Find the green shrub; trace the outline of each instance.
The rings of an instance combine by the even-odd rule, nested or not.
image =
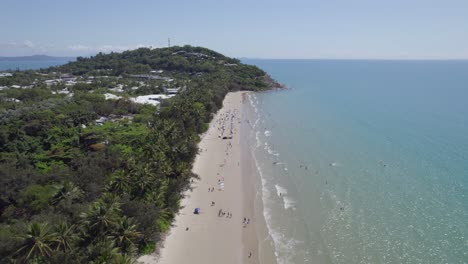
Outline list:
[[[27,187],[20,191],[20,200],[22,205],[30,209],[34,212],[39,212],[39,211],[48,207],[51,200],[56,194],[59,188],[55,185],[43,185],[45,186],[34,184],[36,185],[31,185]]]

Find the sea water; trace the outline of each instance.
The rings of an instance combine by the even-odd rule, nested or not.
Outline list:
[[[261,177],[261,196],[263,203],[263,211],[278,263],[468,263],[468,61],[351,61],[329,60],[245,60],[246,63],[258,65],[280,82],[289,86],[290,90],[251,94],[249,98],[248,121],[252,126],[250,137],[254,159]]]
[[[55,58],[57,59],[45,60],[20,60],[22,61],[14,60],[1,60],[0,63],[0,71],[5,70],[32,70],[44,68],[47,68],[51,66],[56,66],[60,65],[65,64],[71,61],[73,59],[67,58]]]

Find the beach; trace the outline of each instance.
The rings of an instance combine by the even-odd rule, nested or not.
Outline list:
[[[233,92],[226,96],[222,107],[214,117],[207,132],[203,135],[199,146],[200,152],[197,156],[192,171],[198,175],[200,179],[194,179],[181,202],[181,208],[165,240],[158,245],[157,253],[140,257],[139,261],[145,263],[243,263],[275,263],[272,251],[265,247],[259,252],[259,241],[264,241],[267,236],[266,226],[261,213],[261,202],[258,197],[257,188],[260,184],[250,154],[249,148],[242,134],[243,129],[249,129],[249,122],[243,119],[243,106],[247,97],[247,92]],[[194,213],[199,207],[199,214]]]

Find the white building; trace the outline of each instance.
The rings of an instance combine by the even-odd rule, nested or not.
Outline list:
[[[177,94],[179,92],[180,88],[167,88],[166,91],[168,94]]]
[[[154,95],[147,95],[139,96],[135,98],[131,98],[132,101],[136,103],[143,104],[148,104],[155,105],[155,106],[159,105],[162,100],[168,99],[174,96],[175,95],[156,94],[152,94]]]
[[[123,86],[122,84],[118,84],[115,88],[110,88],[109,90],[113,92],[123,92]]]
[[[122,97],[113,94],[107,93],[104,94],[106,100],[113,99],[111,100],[116,100],[121,98]]]
[[[6,73],[0,73],[0,77],[9,77],[14,76],[12,75],[14,74],[10,73],[4,72]]]

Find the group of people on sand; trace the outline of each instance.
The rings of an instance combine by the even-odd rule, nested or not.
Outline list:
[[[232,218],[232,213],[223,211],[222,209],[219,209],[218,213],[218,217],[222,217],[226,216],[226,218]]]
[[[231,110],[227,110],[225,113],[221,114],[215,122],[218,126],[219,137],[222,138],[227,130],[229,130],[229,131],[231,138],[235,131],[235,121],[237,118],[238,111],[236,109],[231,112]]]
[[[248,218],[244,217],[243,222],[243,226],[244,228],[247,227],[247,226],[250,222],[250,218]]]
[[[235,132],[235,127],[236,119],[240,124],[240,120],[238,120],[238,110],[236,109],[234,110],[228,110],[224,113],[220,114],[218,118],[215,122],[214,126],[216,126],[219,134],[218,138],[222,138],[224,139],[226,131],[229,131],[229,136],[232,137]],[[227,157],[225,157],[223,163],[219,166],[221,171],[217,173],[217,182],[219,190],[224,189],[224,177],[219,176],[222,172],[223,168],[227,163]],[[219,209],[218,212],[218,217],[232,218],[233,214],[227,210]],[[229,153],[233,146],[231,141],[227,141],[225,152],[225,156],[229,156]],[[247,217],[243,217],[243,221],[242,224],[245,229],[250,222],[250,218]],[[214,192],[215,187],[208,187],[208,192]],[[250,258],[252,257],[252,252],[248,251],[247,257]],[[211,207],[216,205],[215,201],[211,201]],[[187,226],[186,231],[190,230]],[[238,167],[240,164],[238,161]]]

